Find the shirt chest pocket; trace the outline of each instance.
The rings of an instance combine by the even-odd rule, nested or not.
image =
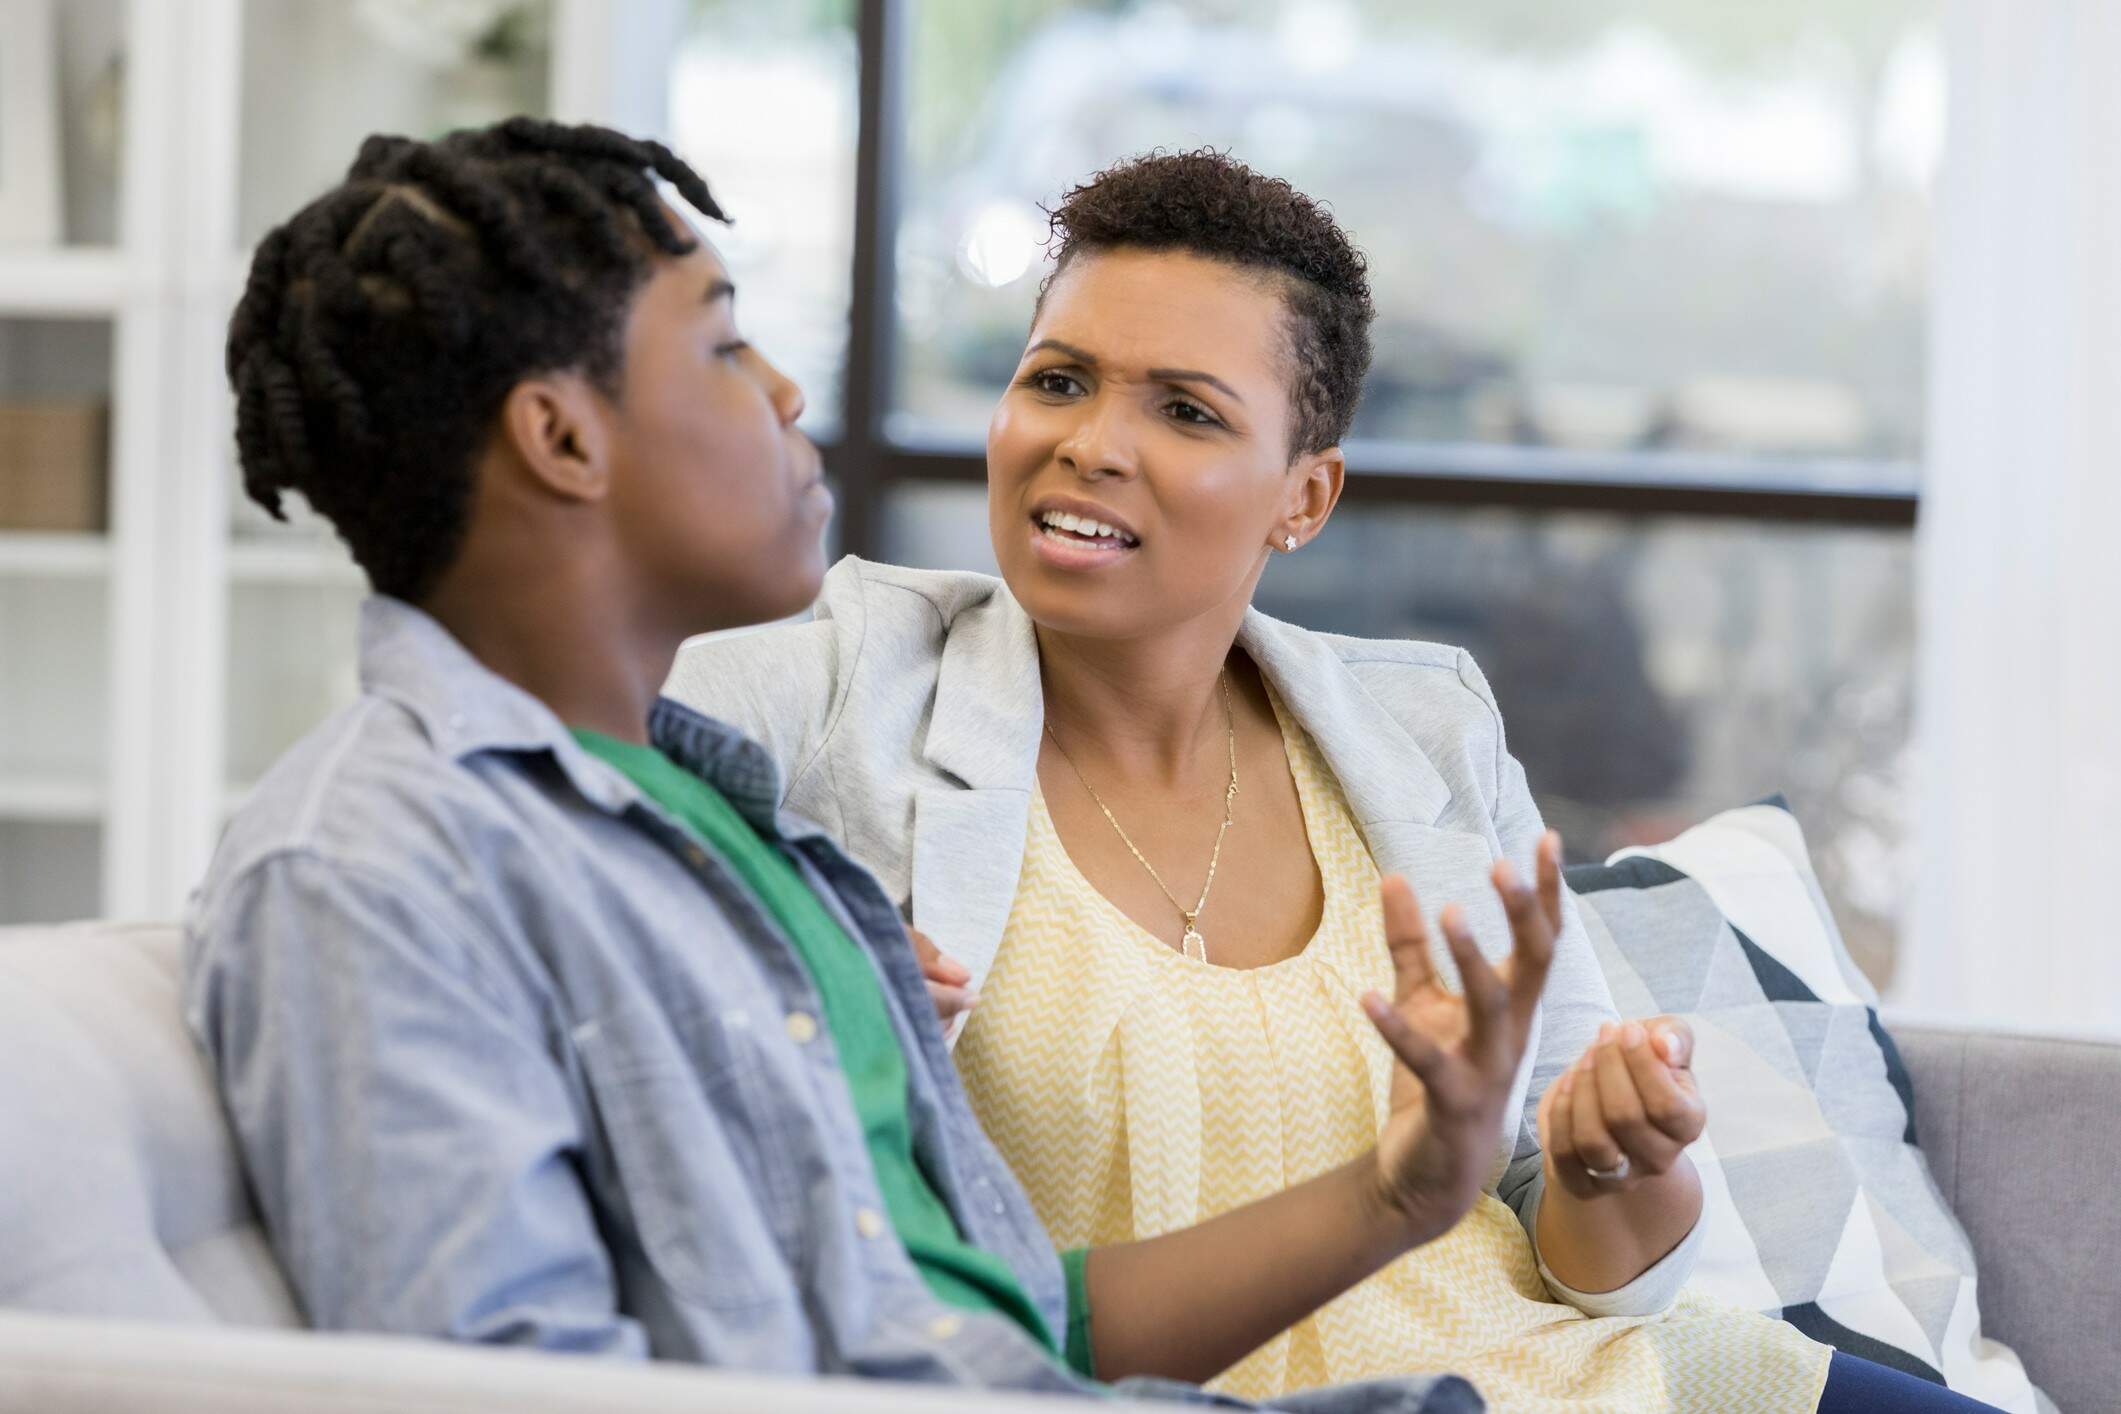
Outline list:
[[[647,1263],[683,1300],[718,1309],[753,1307],[790,1295],[802,1224],[794,1204],[793,1146],[800,1142],[801,1114],[769,1104],[761,1093],[766,1064],[751,1011],[738,1010],[670,1015],[642,1007],[627,1007],[574,1028],[574,1039],[597,1118],[603,1153],[591,1155],[592,1180],[624,1205]]]

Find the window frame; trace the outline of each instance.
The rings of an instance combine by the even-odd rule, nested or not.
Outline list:
[[[1343,504],[1414,504],[1503,507],[1533,511],[1574,511],[1909,528],[1916,522],[1919,491],[1775,486],[1768,477],[1776,463],[1683,453],[1598,454],[1481,444],[1350,443]],[[846,363],[838,436],[821,448],[839,498],[837,535],[840,551],[870,557],[881,552],[881,505],[893,487],[910,483],[977,483],[985,480],[984,451],[968,439],[909,444],[886,436],[896,335],[896,251],[901,212],[906,101],[910,60],[910,0],[855,0],[859,79],[853,260]],[[1890,462],[1833,462],[1845,471],[1869,470],[1912,484],[1914,467]]]

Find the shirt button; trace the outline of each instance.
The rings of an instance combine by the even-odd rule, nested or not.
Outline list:
[[[816,1020],[808,1013],[797,1011],[788,1014],[785,1020],[786,1032],[793,1041],[800,1045],[807,1044],[815,1038],[818,1029]]]
[[[685,856],[689,864],[696,869],[704,869],[708,862],[706,852],[696,845],[689,845],[686,850]]]
[[[937,1341],[946,1341],[956,1336],[962,1330],[963,1322],[956,1314],[945,1314],[935,1318],[929,1322],[926,1329],[929,1337]]]
[[[870,1208],[858,1208],[854,1216],[856,1229],[863,1238],[873,1240],[881,1236],[887,1227],[881,1214]]]

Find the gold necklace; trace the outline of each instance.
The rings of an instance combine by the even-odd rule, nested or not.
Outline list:
[[[1234,741],[1234,715],[1226,671],[1219,675],[1224,700],[1229,757],[1229,780],[1225,795],[1225,810],[1215,843],[1207,876],[1198,900],[1190,911],[1179,901],[1131,839],[1059,741],[1048,719],[1045,728],[1055,747],[1126,846],[1181,915],[1185,926],[1179,947],[1183,955],[1207,962],[1206,940],[1197,927],[1197,920],[1209,896],[1225,836],[1234,816],[1234,801],[1239,790]]]

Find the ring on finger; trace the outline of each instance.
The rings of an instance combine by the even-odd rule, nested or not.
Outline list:
[[[1631,1161],[1624,1152],[1611,1168],[1600,1169],[1584,1161],[1581,1165],[1586,1175],[1595,1180],[1605,1182],[1618,1182],[1628,1177],[1631,1170]]]

